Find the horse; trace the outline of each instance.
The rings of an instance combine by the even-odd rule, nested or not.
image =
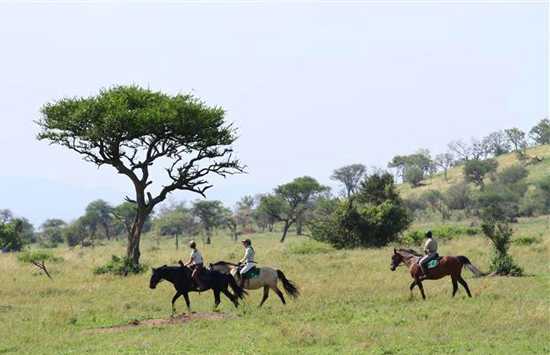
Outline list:
[[[191,312],[191,307],[188,292],[200,292],[212,289],[215,301],[214,309],[216,309],[220,303],[220,293],[222,293],[231,300],[235,307],[238,307],[238,300],[243,299],[247,293],[237,284],[233,278],[220,272],[205,270],[204,275],[201,279],[207,288],[198,290],[194,284],[191,277],[192,271],[188,268],[184,266],[170,266],[164,265],[158,268],[152,268],[152,273],[149,287],[154,290],[160,281],[165,280],[171,282],[176,290],[176,294],[172,297],[172,314],[175,314],[175,303],[178,298],[183,295],[189,312]],[[234,294],[228,291],[228,285],[233,290]]]
[[[258,289],[263,287],[263,297],[259,305],[260,308],[267,299],[269,295],[269,290],[272,289],[279,297],[283,304],[286,304],[283,294],[277,285],[279,280],[281,281],[288,296],[292,298],[297,298],[300,294],[299,290],[293,281],[288,280],[285,275],[281,270],[275,269],[268,267],[259,268],[259,276],[252,279],[245,279],[244,288],[250,290]],[[239,282],[241,277],[238,271],[238,264],[223,261],[219,261],[213,264],[210,264],[210,269],[220,272],[227,275],[232,275],[235,281]]]
[[[450,275],[453,287],[452,296],[453,298],[458,290],[458,282],[463,286],[467,293],[468,297],[472,297],[468,285],[461,275],[463,265],[477,277],[485,275],[480,270],[473,265],[467,257],[463,256],[446,256],[441,258],[437,266],[427,271],[427,275],[424,275],[418,262],[422,255],[411,249],[394,249],[394,253],[391,260],[391,270],[395,271],[398,266],[402,263],[408,266],[411,276],[415,280],[410,284],[411,298],[413,289],[417,285],[424,300],[426,298],[422,283],[423,280],[434,280],[442,278]]]

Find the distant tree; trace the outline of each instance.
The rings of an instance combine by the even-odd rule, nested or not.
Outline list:
[[[513,148],[514,153],[515,151],[519,156],[524,156],[527,145],[526,136],[524,132],[517,128],[513,128],[509,129],[506,129],[505,132],[509,141]]]
[[[448,152],[448,153],[439,154],[435,156],[434,163],[435,165],[443,170],[444,174],[444,177],[447,182],[448,178],[448,169],[452,167],[455,161],[453,154]]]
[[[331,176],[331,180],[337,181],[343,184],[346,197],[350,198],[356,191],[360,182],[366,171],[366,167],[362,164],[352,164],[336,169]]]
[[[106,201],[100,199],[90,203],[86,208],[85,213],[90,223],[97,227],[101,227],[102,228],[106,238],[109,240],[111,239],[111,228],[113,221],[113,207],[109,205]]]
[[[295,223],[298,219],[302,217],[305,212],[309,207],[308,203],[321,193],[327,190],[327,187],[320,184],[314,178],[307,176],[303,176],[295,179],[291,182],[278,186],[275,190],[275,192],[281,199],[285,201],[283,212],[279,217],[280,220],[284,222],[283,233],[280,241],[284,242],[290,226]]]
[[[35,232],[35,229],[32,223],[29,222],[26,218],[22,217],[20,217],[16,218],[20,221],[21,225],[21,236],[25,244],[28,244],[36,242],[37,240]]]
[[[472,138],[471,143],[470,150],[471,148],[471,158],[474,160],[483,160],[488,158],[492,151],[490,143],[484,139],[480,140],[478,139]]]
[[[404,173],[404,181],[410,183],[413,188],[416,187],[420,186],[422,181],[424,178],[424,174],[423,170],[419,167],[415,165],[410,165],[405,168]]]
[[[543,119],[536,125],[530,130],[529,134],[530,138],[534,141],[536,145],[550,144],[550,120],[546,118]]]
[[[223,225],[225,221],[225,209],[220,201],[214,200],[198,200],[193,203],[192,209],[191,207],[192,214],[198,218],[204,230],[206,237],[205,243],[210,245],[211,241],[212,233],[214,229]]]
[[[446,220],[450,218],[451,216],[450,212],[445,200],[443,193],[437,190],[430,190],[423,192],[419,199],[426,205],[434,211],[440,213],[443,219]]]
[[[248,233],[252,232],[252,227],[255,201],[253,197],[249,195],[242,197],[236,204],[234,213],[232,213],[232,218],[242,229],[247,231]]]
[[[360,185],[360,190],[361,194],[357,197],[358,202],[368,204],[378,205],[383,203],[384,201],[389,200],[394,201],[399,200],[399,195],[396,189],[393,177],[388,172],[382,172],[380,173],[372,174],[362,181]]]
[[[472,155],[472,147],[463,141],[461,140],[456,140],[458,141],[453,141],[448,144],[448,148],[450,152],[456,156],[458,160],[465,161],[467,161],[471,159]]]
[[[288,213],[287,208],[289,207],[285,200],[281,196],[274,194],[269,194],[261,197],[260,202],[256,210],[256,217],[262,221],[264,221],[270,233],[273,231],[273,227],[276,222],[281,221],[286,218]]]
[[[126,257],[130,262],[131,270],[139,270],[140,238],[146,221],[156,205],[165,200],[169,193],[178,190],[190,191],[203,195],[211,186],[207,179],[212,174],[224,176],[242,172],[243,166],[233,158],[231,145],[236,139],[235,129],[226,122],[223,108],[210,107],[191,95],[168,95],[135,86],[119,86],[101,91],[97,96],[85,98],[67,98],[44,105],[41,111],[43,116],[38,123],[41,129],[38,139],[61,145],[78,153],[86,160],[100,167],[104,165],[113,167],[117,172],[130,178],[135,191],[135,197],[126,199],[135,204],[135,218],[129,231]],[[165,162],[168,183],[160,188],[155,197],[150,190],[153,182],[150,178],[151,167]]]
[[[175,245],[176,249],[179,249],[179,236],[182,235],[193,236],[198,234],[200,227],[198,219],[193,216],[190,209],[186,208],[184,204],[180,204],[169,210],[164,211],[160,216],[153,221],[153,226],[159,236],[172,236],[175,241]]]
[[[463,169],[464,176],[466,182],[472,182],[480,187],[484,187],[484,179],[487,174],[496,172],[498,166],[498,162],[493,159],[482,160],[471,160],[466,162]]]
[[[13,219],[14,216],[13,215],[12,211],[8,209],[0,209],[0,223],[6,223]]]
[[[63,229],[66,225],[65,221],[58,219],[47,219],[41,226],[41,231],[40,235],[41,245],[49,247],[54,247],[58,244],[63,242],[64,238],[63,237]]]
[[[495,157],[510,152],[511,148],[510,142],[505,132],[501,131],[497,131],[490,134],[484,138],[485,144],[489,147],[490,151]]]
[[[20,251],[23,247],[25,243],[23,236],[23,225],[21,220],[17,219],[10,219],[9,221],[0,223],[0,251],[11,252],[16,251]]]

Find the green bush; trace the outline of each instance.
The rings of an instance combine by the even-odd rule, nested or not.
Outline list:
[[[528,176],[528,170],[523,166],[518,164],[505,168],[499,173],[497,178],[499,182],[506,185],[513,184],[517,183],[522,180]]]
[[[138,274],[144,272],[146,269],[146,265],[141,264],[135,267],[129,258],[125,257],[119,257],[113,254],[111,260],[104,265],[94,269],[94,274],[111,274],[120,275],[124,276],[130,274]]]
[[[512,257],[508,253],[511,241],[512,234],[512,230],[507,223],[500,221],[502,222],[485,221],[482,227],[484,234],[490,239],[493,244],[493,253],[490,265],[490,270],[493,274],[500,275],[521,276],[523,272],[522,268],[515,264]]]

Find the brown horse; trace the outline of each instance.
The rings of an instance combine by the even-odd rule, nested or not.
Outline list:
[[[440,279],[446,276],[450,276],[452,281],[453,289],[452,296],[454,297],[458,289],[458,282],[462,285],[466,291],[469,297],[472,297],[467,283],[461,276],[462,267],[465,266],[476,276],[483,276],[484,274],[471,263],[467,257],[463,256],[446,256],[441,258],[438,265],[431,269],[427,270],[427,275],[424,275],[418,262],[422,255],[410,249],[394,249],[394,254],[392,255],[391,270],[394,271],[403,262],[409,269],[411,276],[415,280],[410,284],[411,297],[412,291],[415,286],[419,287],[423,299],[426,299],[422,283],[423,280],[435,280]]]

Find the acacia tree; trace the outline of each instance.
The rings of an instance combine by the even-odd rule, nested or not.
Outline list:
[[[206,235],[206,244],[210,244],[213,229],[223,225],[226,220],[226,210],[221,201],[213,200],[214,201],[204,200],[198,200],[193,203],[191,210],[193,215],[197,217],[200,221]]]
[[[295,178],[292,182],[278,186],[275,190],[276,195],[280,197],[284,202],[284,204],[279,219],[284,222],[283,233],[280,241],[284,242],[290,226],[301,218],[308,207],[310,201],[321,193],[327,190],[327,187],[320,184],[314,178],[307,176]]]
[[[453,165],[455,161],[453,154],[449,152],[445,153],[444,153],[436,155],[435,159],[434,160],[434,164],[438,167],[442,169],[444,173],[444,177],[447,182],[448,178],[448,169],[453,166]]]
[[[505,134],[506,134],[510,143],[513,147],[514,152],[521,156],[524,156],[527,145],[526,137],[525,132],[517,128],[505,129]]]
[[[243,172],[243,167],[238,160],[233,158],[231,145],[236,139],[235,129],[226,122],[223,108],[211,107],[191,95],[169,95],[134,86],[121,86],[103,90],[96,96],[84,98],[66,98],[42,106],[42,118],[37,122],[41,129],[37,139],[63,146],[80,154],[85,160],[99,166],[110,166],[130,179],[135,191],[135,196],[125,198],[135,206],[135,217],[128,234],[127,257],[133,267],[139,267],[140,241],[143,225],[155,206],[166,199],[168,194],[177,190],[191,191],[204,196],[206,191],[213,186],[206,180],[211,173],[223,176]],[[152,190],[151,167],[155,164],[164,167],[168,180],[167,184],[157,188],[159,194],[153,195]]]
[[[538,145],[546,144],[550,144],[550,121],[547,117],[538,123],[530,130],[529,134],[534,143]]]
[[[355,193],[360,182],[366,171],[365,165],[361,164],[351,164],[334,170],[334,171],[330,178],[333,180],[341,182],[344,186],[345,192],[348,199],[351,195]]]
[[[113,220],[113,207],[109,205],[106,201],[100,199],[92,202],[87,205],[85,212],[85,216],[95,228],[96,230],[99,225],[102,228],[106,238],[109,240],[111,239],[111,227]]]

